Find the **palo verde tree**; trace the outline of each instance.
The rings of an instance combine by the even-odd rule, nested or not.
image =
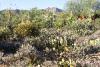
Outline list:
[[[67,7],[69,8],[67,8],[70,12],[71,10],[73,14],[78,16],[81,15],[89,16],[93,15],[95,10],[93,9],[96,3],[100,1],[97,0],[71,0],[67,3]]]

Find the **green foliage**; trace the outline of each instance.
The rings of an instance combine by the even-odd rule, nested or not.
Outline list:
[[[44,26],[45,21],[44,18],[44,13],[45,11],[37,9],[38,8],[35,8],[31,10],[30,13],[30,19],[34,25],[35,24],[38,28],[43,28]]]
[[[94,26],[99,30],[100,28],[100,19],[99,18],[95,20]]]
[[[54,27],[59,28],[61,28],[66,24],[65,19],[66,16],[64,16],[64,13],[59,14],[56,18],[56,19],[54,23]]]
[[[61,13],[57,15],[56,20],[54,23],[54,27],[59,28],[65,27],[66,25],[67,29],[71,29],[72,28],[74,24],[76,19],[74,15],[73,16],[72,12],[68,13],[66,11],[65,13]]]
[[[48,12],[47,15],[44,15],[45,20],[44,21],[43,26],[44,24],[44,28],[53,28],[54,27],[54,23],[56,20],[56,15],[51,12]]]
[[[80,23],[80,22],[76,24],[76,27],[75,25],[74,30],[76,30],[77,33],[82,36],[89,35],[93,33],[96,29],[94,25],[92,23],[86,22],[83,21],[83,22]]]
[[[68,3],[67,7],[68,6],[67,10],[68,9],[70,12],[71,10],[73,14],[79,16],[80,15],[89,16],[90,14],[90,16],[94,14],[95,13],[93,13],[95,9],[93,9],[95,4],[99,1],[97,0],[76,0],[78,1],[74,0],[70,0]]]

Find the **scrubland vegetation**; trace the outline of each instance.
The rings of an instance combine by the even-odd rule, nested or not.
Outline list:
[[[68,2],[66,10],[59,12],[53,11],[49,11],[45,9],[42,9],[34,8],[30,10],[11,10],[9,9],[0,11],[0,67],[100,67],[100,7],[100,2],[95,0],[76,0],[72,0]]]

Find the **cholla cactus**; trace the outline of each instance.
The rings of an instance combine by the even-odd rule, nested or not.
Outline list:
[[[24,36],[29,35],[32,30],[33,26],[33,24],[29,21],[27,20],[26,22],[22,22],[19,24],[18,25],[14,30],[15,33],[21,36]]]
[[[5,35],[10,33],[8,28],[6,27],[0,27],[0,36],[5,36]]]

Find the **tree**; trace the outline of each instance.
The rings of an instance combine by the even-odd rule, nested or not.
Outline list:
[[[93,15],[94,11],[93,6],[94,8],[94,5],[99,1],[97,0],[72,0],[67,3],[68,9],[70,12],[71,10],[73,14],[79,16],[77,15],[82,15],[89,16]]]
[[[93,8],[96,14],[100,14],[100,2],[96,2],[98,3],[95,3],[94,8]]]

